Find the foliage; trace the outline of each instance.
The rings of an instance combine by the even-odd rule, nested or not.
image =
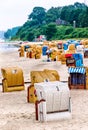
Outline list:
[[[48,23],[54,22],[60,17],[60,13],[61,7],[55,8],[53,7],[49,9],[46,14],[45,20],[46,24],[50,24]]]
[[[48,41],[49,40],[60,39],[69,38],[88,37],[88,30],[87,32],[88,26],[88,6],[83,3],[79,3],[77,2],[73,4],[75,5],[71,5],[60,7],[52,7],[48,10],[47,11],[42,7],[34,7],[32,13],[28,15],[28,19],[20,28],[19,27],[17,33],[16,31],[14,36],[12,30],[9,29],[5,34],[5,37],[8,38],[12,37],[12,39],[19,39],[24,41],[26,40],[30,41],[34,41],[34,39],[39,37],[39,35],[45,35]],[[74,20],[75,22],[75,27],[74,24]]]
[[[35,21],[36,20],[37,21],[39,25],[43,23],[45,16],[46,13],[44,8],[42,7],[35,7],[34,6],[33,11],[29,16],[28,19],[34,20]]]
[[[14,36],[15,36],[18,31],[20,27],[15,27],[11,29],[8,29],[4,34],[5,39],[9,39]]]
[[[55,35],[57,31],[56,24],[52,23],[51,22],[48,26],[47,24],[46,31],[47,40],[52,40],[54,35]]]
[[[82,12],[79,17],[80,22],[80,26],[83,27],[88,27],[88,7],[86,7],[86,9],[83,14]]]

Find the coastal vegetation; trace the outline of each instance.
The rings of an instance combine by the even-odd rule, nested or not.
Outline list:
[[[28,20],[20,27],[16,27],[16,29],[7,30],[7,32],[5,32],[5,38],[11,38],[11,40],[17,40],[30,41],[34,41],[36,39],[41,35],[45,35],[46,39],[49,40],[60,39],[77,38],[88,38],[88,6],[83,3],[79,3],[77,2],[73,4],[75,5],[71,5],[60,7],[52,7],[48,10],[42,7],[34,7],[32,12],[28,16]]]

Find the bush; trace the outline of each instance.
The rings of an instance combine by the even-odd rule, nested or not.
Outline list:
[[[65,35],[67,35],[73,32],[74,28],[72,27],[66,27],[65,31]]]

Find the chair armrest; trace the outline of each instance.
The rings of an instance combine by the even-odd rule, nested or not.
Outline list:
[[[47,120],[46,119],[46,101],[43,99],[42,98],[39,102],[38,99],[35,103],[35,108],[36,116],[36,120],[43,121]]]

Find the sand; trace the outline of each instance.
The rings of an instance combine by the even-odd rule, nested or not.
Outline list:
[[[69,121],[68,119],[64,120],[54,121],[50,121],[43,123],[39,122],[35,120],[35,105],[32,103],[27,103],[27,88],[30,84],[31,83],[26,83],[25,85],[25,89],[24,91],[16,92],[11,92],[3,93],[2,90],[2,85],[0,85],[0,130],[88,130],[88,90],[70,90],[72,106],[72,117]],[[46,62],[46,57],[42,57],[42,59],[36,60],[23,57],[19,57],[19,54],[17,50],[16,50],[12,52],[8,52],[0,53],[0,70],[1,68],[1,67],[10,66],[18,66],[22,68],[23,69],[24,77],[25,82],[30,82],[30,71],[33,70],[42,70],[45,68],[52,69],[56,69],[60,75],[60,80],[63,81],[68,81],[68,67],[67,69],[66,65],[61,65],[61,62],[58,61],[54,62]],[[84,65],[87,66],[88,66],[88,60],[86,59],[84,59]],[[0,71],[0,83],[2,83],[2,75]]]

